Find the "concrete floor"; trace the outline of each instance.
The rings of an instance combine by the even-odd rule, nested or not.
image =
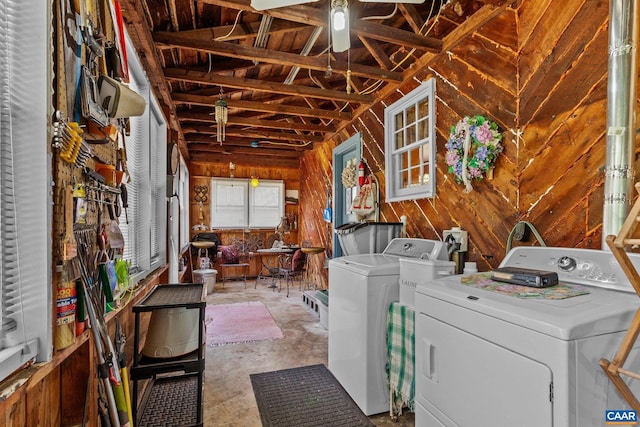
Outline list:
[[[260,427],[261,423],[249,376],[251,374],[316,364],[328,364],[327,344],[328,338],[327,331],[320,325],[318,317],[303,301],[301,292],[296,285],[287,298],[285,289],[279,292],[261,283],[254,289],[255,280],[247,280],[246,290],[243,282],[226,282],[223,288],[221,283],[216,283],[214,292],[207,296],[207,304],[225,304],[250,301],[261,301],[268,309],[284,335],[283,339],[268,340],[219,346],[206,346],[206,361],[204,399],[204,425],[208,427]],[[414,426],[414,414],[406,412],[396,422],[392,421],[388,413],[369,417],[376,426]]]

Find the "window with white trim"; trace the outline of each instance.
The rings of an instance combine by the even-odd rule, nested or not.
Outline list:
[[[285,186],[282,180],[260,180],[257,187],[249,186],[249,179],[229,178],[212,178],[211,183],[211,200],[210,204],[211,220],[211,228],[274,228],[279,224],[285,212]]]
[[[166,121],[156,100],[150,90],[149,82],[137,56],[129,54],[130,88],[147,100],[147,107],[143,115],[130,118],[130,135],[126,138],[127,164],[131,179],[127,186],[129,209],[120,216],[120,225],[125,241],[123,257],[131,262],[131,272],[136,282],[148,275],[150,272],[166,263],[166,240],[167,218],[166,185],[166,156],[167,148]],[[136,52],[128,37],[127,46],[128,51]]]
[[[386,197],[388,202],[433,197],[435,192],[436,131],[435,126],[436,117],[435,112],[435,79],[432,78],[422,84],[408,94],[385,109],[385,141]]]
[[[52,234],[51,159],[47,141],[51,139],[48,134],[51,99],[51,68],[47,61],[51,56],[51,17],[49,8],[41,6],[40,2],[19,0],[0,1],[0,307],[0,381],[34,358],[38,363],[50,360],[52,353],[52,321],[53,297],[51,288],[52,278],[51,238]]]

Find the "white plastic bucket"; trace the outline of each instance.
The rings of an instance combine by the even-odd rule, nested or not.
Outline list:
[[[207,294],[214,293],[214,287],[216,282],[217,274],[217,270],[213,269],[198,269],[193,271],[193,283],[201,283],[205,284]]]
[[[155,358],[170,358],[184,355],[190,353],[198,348],[198,331],[199,309],[189,309],[182,307],[175,308],[157,309],[152,312],[145,342],[142,352],[145,356]]]

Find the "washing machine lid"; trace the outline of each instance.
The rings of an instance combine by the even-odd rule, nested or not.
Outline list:
[[[377,253],[371,253],[369,254],[360,254],[347,256],[331,259],[329,263],[329,269],[342,269],[350,271],[363,276],[376,276],[399,275],[399,261],[397,256]]]

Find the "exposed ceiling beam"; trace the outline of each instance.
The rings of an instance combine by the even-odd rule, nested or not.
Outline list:
[[[384,51],[376,41],[370,40],[362,36],[358,37],[365,47],[380,66],[385,69],[392,69],[393,65]]]
[[[317,56],[307,56],[291,53],[271,50],[212,40],[201,40],[192,38],[181,33],[170,33],[164,32],[154,34],[154,41],[159,44],[172,47],[194,49],[216,55],[287,66],[304,68],[324,72],[327,68],[327,62],[324,58]],[[343,61],[336,61],[332,66],[336,73],[346,75],[349,68],[352,74],[370,79],[400,82],[402,78],[402,73],[385,70],[378,67],[373,67],[354,63],[348,64]]]
[[[205,153],[198,151],[193,151],[191,164],[203,163],[206,165],[213,163],[227,163],[232,160],[236,165],[257,167],[278,168],[299,168],[299,159],[278,158],[259,156],[235,155],[232,153]]]
[[[226,135],[230,137],[237,137],[253,139],[269,139],[287,141],[316,142],[323,142],[323,137],[314,135],[280,132],[262,131],[258,132],[248,129],[241,129],[231,126],[227,126],[225,130]],[[195,133],[204,135],[213,134],[217,134],[217,129],[215,125],[207,126],[208,125],[183,124],[183,131],[186,135]]]
[[[227,125],[236,125],[250,127],[278,129],[312,132],[326,132],[335,130],[335,126],[327,125],[321,125],[306,123],[299,123],[280,120],[265,120],[248,117],[234,116],[229,116]],[[183,127],[185,122],[193,121],[195,122],[214,123],[214,116],[204,113],[199,113],[183,112],[178,115]]]
[[[336,100],[353,103],[362,104],[369,104],[373,102],[373,97],[369,95],[349,94],[343,92],[304,86],[289,85],[285,84],[245,78],[239,78],[217,75],[216,74],[193,70],[188,70],[177,68],[168,68],[164,70],[164,74],[167,79],[188,81],[193,83],[252,90],[271,93],[277,93],[305,97],[311,97],[329,100]]]
[[[271,103],[237,100],[229,100],[229,109],[236,109],[269,113],[308,117],[322,118],[331,120],[350,121],[352,116],[349,112],[343,112],[331,110],[314,109],[302,107],[293,106]],[[175,104],[186,104],[206,106],[215,106],[215,102],[218,98],[216,93],[215,99],[211,96],[195,95],[175,93],[171,95]]]
[[[391,27],[360,19],[353,19],[350,23],[350,31],[357,36],[361,36],[398,45],[439,53],[442,49],[442,41],[436,38],[421,35]],[[258,13],[268,14],[277,18],[317,26],[327,27],[328,22],[328,15],[322,9],[300,5],[286,7],[262,11]],[[250,0],[200,0],[204,3],[214,4],[223,7],[257,13],[250,5]]]
[[[277,148],[268,148],[260,147],[260,149],[249,147],[230,146],[224,143],[221,147],[219,144],[191,143],[189,145],[190,150],[212,153],[225,153],[249,156],[266,156],[284,158],[298,159],[303,156],[304,151],[284,150]]]

